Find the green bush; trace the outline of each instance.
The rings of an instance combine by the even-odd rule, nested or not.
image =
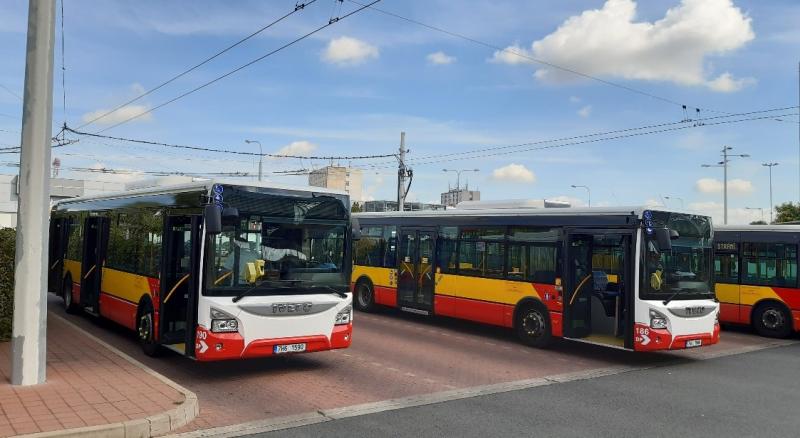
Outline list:
[[[7,341],[11,335],[13,304],[14,275],[15,259],[15,241],[16,237],[15,230],[11,228],[2,228],[0,231],[0,341]]]

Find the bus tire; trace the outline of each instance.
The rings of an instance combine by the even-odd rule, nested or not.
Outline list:
[[[375,300],[374,288],[371,282],[367,279],[360,279],[355,286],[354,304],[356,309],[360,311],[367,312],[374,310]]]
[[[758,334],[765,337],[778,338],[786,338],[790,336],[792,332],[792,318],[790,313],[783,303],[772,301],[760,304],[754,309],[752,317],[752,325]]]
[[[157,356],[160,352],[160,347],[155,340],[155,316],[153,307],[150,301],[145,299],[140,304],[137,313],[137,335],[141,348],[146,355],[153,357]]]
[[[552,339],[552,333],[550,316],[548,310],[541,302],[535,301],[531,301],[520,304],[515,315],[515,330],[518,337],[521,342],[526,345],[538,348],[544,348],[548,346]]]
[[[72,291],[73,286],[71,277],[67,276],[64,280],[63,286],[62,297],[64,301],[65,312],[69,314],[75,314],[78,310],[78,306],[73,302],[73,298]]]

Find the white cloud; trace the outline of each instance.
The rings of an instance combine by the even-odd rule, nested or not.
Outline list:
[[[495,169],[492,174],[492,179],[500,181],[505,181],[527,183],[532,183],[536,181],[536,177],[534,173],[525,167],[524,165],[512,163],[506,166]]]
[[[143,105],[128,105],[92,123],[100,125],[112,125],[137,116],[149,110],[149,106]],[[82,122],[87,123],[111,110],[109,109],[98,109],[98,110],[87,113],[82,116]],[[147,113],[130,121],[133,122],[145,122],[153,120],[152,113]]]
[[[719,92],[735,92],[740,90],[745,86],[753,84],[756,82],[754,78],[749,78],[735,79],[730,73],[726,72],[714,79],[707,82],[708,87],[713,90]]]
[[[361,40],[352,37],[342,36],[331,40],[322,55],[322,59],[326,62],[342,66],[349,66],[361,64],[370,59],[378,58],[379,54],[379,49]]]
[[[430,64],[439,65],[445,65],[454,63],[456,60],[456,58],[448,55],[441,51],[438,51],[427,55],[427,59]]]
[[[592,106],[590,105],[586,105],[577,111],[577,114],[581,117],[585,118],[589,116],[590,115],[592,110]]]
[[[695,188],[698,192],[710,194],[713,193],[723,193],[723,182],[713,178],[701,178],[695,182]],[[754,192],[754,187],[751,181],[740,179],[733,179],[728,181],[728,190],[729,194],[749,194]]]
[[[736,91],[754,80],[736,79],[728,72],[710,80],[710,72],[706,70],[706,57],[728,53],[741,47],[755,37],[751,24],[752,20],[729,0],[682,0],[680,4],[668,10],[663,18],[653,22],[636,21],[636,4],[634,0],[607,0],[602,8],[587,10],[564,21],[557,30],[540,40],[533,42],[529,50],[516,44],[495,53],[491,61],[512,64],[530,64],[534,62],[509,52],[514,52],[544,60],[591,75],[629,79],[668,81],[683,85],[701,85],[720,92]],[[543,81],[558,82],[580,79],[573,74],[543,65],[536,71],[535,77]]]
[[[295,141],[279,149],[275,154],[280,155],[307,156],[316,151],[318,147],[316,144],[306,141]]]

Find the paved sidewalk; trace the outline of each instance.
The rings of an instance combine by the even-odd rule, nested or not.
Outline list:
[[[0,343],[0,437],[36,433],[40,436],[147,436],[167,433],[190,422],[197,414],[197,400],[195,395],[99,340],[58,316],[50,313],[48,321],[47,383],[41,385],[18,387],[10,386],[11,360],[11,342]]]

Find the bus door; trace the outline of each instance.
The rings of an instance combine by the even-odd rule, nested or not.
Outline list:
[[[567,233],[563,276],[564,286],[564,336],[568,338],[576,338],[594,343],[632,349],[632,313],[634,292],[627,290],[633,286],[633,272],[631,243],[633,239],[633,233],[620,230],[574,230]]]
[[[411,228],[403,228],[400,233],[398,265],[398,294],[397,299],[398,305],[402,310],[429,315],[433,307],[433,297],[435,285],[435,277],[433,269],[435,249],[436,233],[430,230]]]
[[[63,290],[64,262],[66,251],[68,235],[68,223],[66,218],[56,218],[51,220],[49,234],[48,291],[61,295]]]
[[[167,216],[163,240],[162,267],[159,300],[159,339],[161,344],[187,356],[194,356],[194,340],[197,316],[199,257],[199,239],[200,216]]]
[[[109,230],[109,220],[105,217],[93,216],[85,219],[83,242],[82,269],[81,275],[80,302],[87,312],[99,317],[99,296],[101,291],[102,271],[106,256]]]

